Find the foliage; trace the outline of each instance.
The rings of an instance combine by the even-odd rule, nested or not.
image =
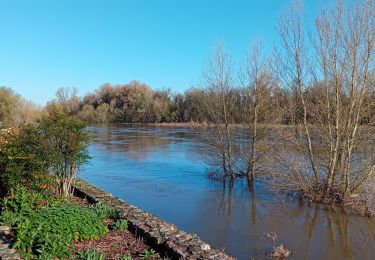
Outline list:
[[[118,219],[114,226],[114,229],[119,230],[124,230],[128,228],[128,221],[123,219],[119,219],[119,221]]]
[[[76,97],[68,102],[61,102],[61,104],[72,103],[71,108],[68,109],[71,115],[76,115],[83,120],[90,123],[124,122],[129,123],[153,123],[176,122],[195,122],[204,123],[213,119],[209,114],[207,103],[210,97],[210,93],[204,88],[193,87],[182,93],[172,93],[169,89],[153,90],[148,85],[135,81],[126,84],[118,85],[105,84],[100,87],[93,93],[88,94],[82,98],[78,110],[75,110]],[[242,123],[245,108],[254,103],[249,101],[243,87],[238,86],[234,86],[228,95],[228,101],[232,103],[231,114],[232,119],[237,123]],[[280,98],[291,98],[290,93],[278,88],[267,93],[270,107],[275,104],[272,114],[276,112],[280,113],[284,109],[279,109],[277,104],[282,101],[283,108],[289,104]],[[272,123],[288,123],[287,119],[283,122],[279,119],[274,119]],[[266,122],[268,118],[259,118],[262,123]],[[280,118],[287,118],[286,115]],[[58,100],[54,101],[59,104]]]
[[[108,218],[115,219],[119,218],[119,213],[116,209],[109,207],[106,205],[102,203],[97,203],[92,205],[91,204],[90,208],[99,218],[103,220]]]
[[[59,205],[63,202],[62,198],[54,197],[48,194],[40,192],[34,192],[30,193],[26,188],[22,187],[16,187],[18,188],[12,189],[9,196],[1,200],[2,212],[0,216],[0,224],[4,224],[8,226],[13,227],[17,223],[19,218],[21,217],[30,215],[33,211],[46,207]]]
[[[105,258],[103,254],[99,251],[95,249],[86,249],[88,250],[81,251],[77,253],[77,259],[80,260],[104,260]]]
[[[77,118],[68,115],[62,107],[56,106],[48,109],[37,124],[23,124],[11,129],[5,129],[0,132],[0,165],[1,195],[4,195],[9,189],[9,187],[14,187],[19,184],[33,189],[44,188],[54,180],[48,172],[52,173],[59,179],[59,187],[58,191],[60,195],[69,196],[72,191],[72,184],[81,166],[88,161],[89,157],[88,152],[88,146],[90,142],[90,135],[82,121]]]
[[[0,87],[0,121],[9,126],[25,122],[29,123],[30,122],[34,122],[40,111],[40,108],[31,102],[23,98],[19,95],[15,93],[9,88],[4,87]]]
[[[77,115],[84,120],[91,123],[96,122],[102,123],[111,122],[119,122],[140,123],[153,122],[157,123],[164,122],[174,122],[191,121],[187,118],[189,113],[185,112],[185,102],[182,95],[176,96],[172,96],[170,89],[153,90],[145,84],[135,81],[133,81],[127,84],[114,86],[110,84],[105,84],[93,93],[86,95],[83,99]]]
[[[0,170],[1,190],[2,196],[8,191],[10,187],[14,187],[20,185],[33,189],[37,189],[48,185],[53,181],[51,177],[48,173],[49,164],[47,159],[48,155],[48,142],[44,137],[43,139],[37,126],[33,124],[24,124],[14,128],[1,130],[0,135]]]
[[[59,193],[66,196],[71,193],[71,185],[79,169],[89,158],[87,148],[90,141],[90,137],[89,133],[85,128],[85,124],[78,119],[67,115],[60,107],[50,108],[38,124],[23,124],[15,128],[2,130],[0,134],[0,165],[1,195],[4,195],[12,186],[21,185],[34,189],[43,188],[50,184],[54,179],[47,173],[51,170],[60,180]]]
[[[71,204],[62,204],[58,206],[46,208],[36,211],[31,214],[16,226],[16,235],[13,247],[24,253],[34,253],[42,255],[51,255],[61,257],[67,256],[69,251],[70,244],[75,240],[80,239],[95,239],[106,233],[109,230],[101,222],[93,212],[88,209]]]
[[[143,253],[141,255],[143,258],[148,259],[150,258],[159,256],[159,255],[155,250],[151,249],[145,249]]]
[[[76,177],[77,173],[81,166],[87,162],[89,158],[88,152],[88,148],[90,141],[90,135],[84,123],[76,117],[69,116],[62,107],[56,106],[51,106],[46,114],[42,118],[38,124],[43,138],[48,141],[48,159],[52,173],[56,175],[59,179],[59,194],[66,197],[71,195],[72,191],[72,183]]]
[[[36,256],[42,259],[50,259],[54,257],[58,257],[63,258],[69,256],[69,249],[72,242],[78,239],[95,239],[107,233],[108,229],[101,221],[97,214],[90,209],[81,207],[74,204],[63,203],[62,199],[56,199],[52,197],[38,193],[29,194],[25,188],[20,188],[13,192],[11,196],[2,200],[3,210],[0,218],[1,222],[11,226],[15,235],[13,246],[26,257],[31,257]]]
[[[56,99],[48,104],[47,107],[55,102],[62,106],[65,111],[69,114],[73,115],[78,111],[80,104],[80,98],[77,96],[78,90],[76,87],[73,88],[62,87],[57,90],[56,95]]]

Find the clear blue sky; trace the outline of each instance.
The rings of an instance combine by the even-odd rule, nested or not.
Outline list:
[[[277,34],[275,28],[277,17],[290,4],[290,0],[130,0],[85,0],[32,0],[0,0],[0,86],[8,86],[25,97],[43,105],[52,98],[59,87],[78,87],[80,96],[93,91],[106,81],[115,84],[138,80],[147,83],[153,88],[169,87],[176,91],[183,91],[199,82],[207,60],[218,41],[222,41],[227,49],[231,51],[237,64],[241,63],[252,41],[257,38],[261,38],[268,49],[277,42]],[[317,1],[309,0],[306,6],[313,12],[327,1],[321,0]]]

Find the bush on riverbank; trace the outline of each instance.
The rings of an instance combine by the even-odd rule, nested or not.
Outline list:
[[[67,113],[61,106],[51,106],[45,116],[44,114],[38,124],[42,137],[48,141],[48,159],[50,172],[58,178],[58,188],[57,190],[60,195],[67,197],[72,195],[72,185],[81,166],[85,164],[90,158],[88,151],[88,147],[91,141],[90,133],[86,128],[86,124],[76,117],[70,116]]]
[[[48,174],[48,169],[50,165],[48,161],[48,141],[42,137],[36,125],[29,124],[25,124],[14,128],[1,130],[0,135],[0,189],[0,196],[4,196],[9,191],[10,187],[16,187],[18,184],[32,189],[37,189],[44,188],[52,183],[53,179],[51,175]]]
[[[33,124],[22,124],[16,127],[9,129],[5,129],[0,132],[0,165],[1,195],[5,195],[12,186],[20,185],[34,189],[43,189],[52,184],[57,184],[57,190],[58,194],[67,197],[72,194],[72,185],[80,167],[90,159],[88,152],[88,148],[90,141],[90,134],[86,129],[86,125],[76,117],[68,116],[65,110],[58,106],[50,107],[37,123]]]

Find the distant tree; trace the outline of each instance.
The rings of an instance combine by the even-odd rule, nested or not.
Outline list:
[[[13,116],[16,109],[17,108],[18,98],[13,92],[10,88],[1,87],[0,90],[0,121],[5,122],[13,122],[14,120]]]
[[[77,115],[79,118],[86,122],[91,123],[95,123],[100,122],[98,117],[97,112],[93,106],[89,104],[85,104],[82,109]]]
[[[200,122],[201,123],[206,122],[207,120],[208,115],[206,109],[206,104],[205,102],[207,97],[205,92],[203,89],[195,88],[191,88],[185,92],[185,100],[186,108],[185,117],[186,121]]]
[[[57,103],[65,109],[67,113],[71,115],[76,114],[80,108],[80,103],[81,103],[80,99],[77,95],[78,93],[78,89],[74,87],[73,88],[63,87],[62,87],[57,90],[56,94],[56,98],[53,102]]]
[[[171,120],[171,111],[172,105],[171,96],[171,90],[167,88],[168,89],[164,89],[155,91],[153,98],[153,111],[155,115],[155,122],[170,122]]]
[[[106,123],[110,121],[110,105],[107,103],[103,103],[99,105],[96,110],[96,121],[102,123]]]
[[[4,87],[0,87],[0,121],[9,126],[16,125],[20,123],[27,123],[35,121],[41,110],[38,106],[22,97],[9,88]]]
[[[188,121],[186,117],[187,117],[187,108],[184,95],[180,94],[176,94],[173,98],[173,104],[171,104],[170,114],[170,121],[175,122],[184,122]]]

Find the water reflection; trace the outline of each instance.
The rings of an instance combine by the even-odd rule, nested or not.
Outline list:
[[[95,145],[104,148],[109,152],[118,154],[124,153],[132,159],[135,160],[145,160],[152,155],[152,151],[155,149],[161,151],[166,147],[174,143],[183,142],[187,142],[192,138],[199,135],[186,129],[176,129],[172,131],[168,128],[138,127],[137,128],[129,127],[119,124],[114,124],[104,127],[90,127],[90,130],[94,132],[94,139]],[[196,155],[194,152],[192,156]]]
[[[275,245],[263,238],[267,232],[275,232],[278,236],[278,243],[282,243],[293,252],[291,259],[372,259],[375,254],[374,242],[375,236],[375,223],[373,219],[354,216],[346,216],[322,209],[319,205],[274,196],[263,182],[257,181],[252,185],[245,179],[222,183],[207,178],[206,170],[207,166],[202,159],[204,155],[197,147],[201,145],[199,131],[187,129],[112,126],[92,128],[96,136],[90,151],[94,157],[90,165],[86,167],[83,177],[89,181],[134,204],[161,217],[185,230],[199,234],[202,238],[218,248],[223,248],[240,259],[266,259],[265,252]]]

